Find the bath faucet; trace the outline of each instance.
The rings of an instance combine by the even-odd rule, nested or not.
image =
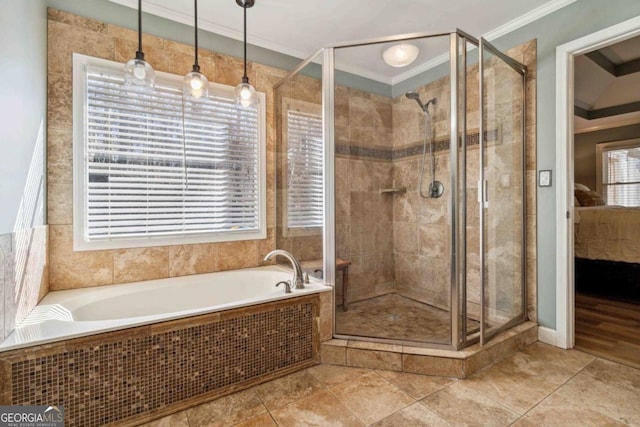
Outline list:
[[[291,288],[291,281],[279,281],[275,286],[277,287],[282,284],[285,286],[285,293],[292,293]]]
[[[295,289],[304,289],[302,269],[300,264],[298,260],[290,253],[284,250],[276,249],[267,254],[264,258],[265,262],[270,260],[274,256],[280,255],[288,259],[292,266],[293,270],[293,278],[292,282],[295,286]]]

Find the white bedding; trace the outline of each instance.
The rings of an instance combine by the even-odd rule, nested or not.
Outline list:
[[[579,258],[640,263],[640,207],[633,208],[616,206],[599,206],[595,207],[575,207],[575,256]]]

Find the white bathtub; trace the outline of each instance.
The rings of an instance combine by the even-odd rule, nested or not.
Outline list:
[[[0,346],[1,351],[58,341],[136,326],[264,303],[307,294],[329,291],[330,287],[313,277],[303,290],[292,289],[292,293],[285,294],[283,286],[275,287],[276,282],[292,279],[292,271],[278,266],[254,268],[98,287],[50,292],[16,328]]]

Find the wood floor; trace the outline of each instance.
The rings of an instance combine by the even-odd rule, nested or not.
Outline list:
[[[640,369],[640,304],[629,303],[576,293],[575,302],[575,347],[581,350],[600,357],[628,365]]]

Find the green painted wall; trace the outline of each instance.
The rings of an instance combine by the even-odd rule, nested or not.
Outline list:
[[[2,205],[0,212],[0,235],[21,229],[44,224],[43,208],[45,188],[44,175],[44,141],[46,134],[47,83],[46,79],[47,63],[47,21],[45,0],[0,0],[0,201]]]

